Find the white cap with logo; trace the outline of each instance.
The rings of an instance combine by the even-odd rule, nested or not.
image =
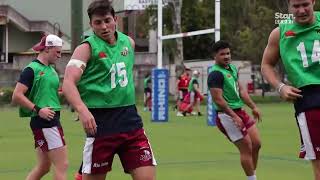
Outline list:
[[[33,47],[32,49],[36,51],[41,51],[45,49],[45,47],[56,47],[54,46],[62,47],[63,43],[63,40],[59,37],[55,35],[51,34],[48,35],[43,37],[42,37],[41,41],[34,46]]]

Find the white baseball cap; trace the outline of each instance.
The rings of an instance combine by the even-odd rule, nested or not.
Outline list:
[[[50,35],[43,36],[40,42],[35,45],[32,49],[35,51],[41,51],[45,49],[45,47],[53,47],[57,46],[62,47],[63,43],[63,40],[57,36],[52,34],[48,34]]]
[[[195,70],[193,71],[193,75],[199,75],[201,73],[199,71]]]

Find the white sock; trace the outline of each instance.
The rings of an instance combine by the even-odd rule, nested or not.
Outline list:
[[[253,176],[247,176],[248,180],[257,180],[256,175],[251,175]]]

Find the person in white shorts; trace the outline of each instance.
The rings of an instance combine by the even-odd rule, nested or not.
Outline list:
[[[211,71],[208,77],[208,85],[214,104],[214,105],[218,112],[217,120],[217,125],[221,132],[223,132],[235,146],[239,149],[242,168],[247,176],[248,180],[256,180],[256,176],[255,171],[257,167],[258,157],[261,144],[259,134],[255,124],[256,121],[249,116],[243,109],[244,103],[252,109],[252,113],[256,120],[260,120],[260,112],[255,103],[251,99],[246,91],[238,82],[238,70],[231,62],[231,55],[229,42],[219,41],[213,45],[213,56],[216,64],[212,66]]]
[[[28,175],[26,179],[29,180],[40,179],[50,171],[51,163],[54,167],[53,179],[58,180],[67,180],[67,174],[68,161],[67,156],[67,149],[65,143],[63,131],[60,121],[60,111],[61,107],[59,99],[59,95],[58,91],[59,87],[59,77],[53,66],[61,56],[62,39],[55,35],[50,34],[41,38],[41,42],[33,47],[34,51],[39,51],[37,58],[32,61],[22,72],[13,93],[12,101],[20,106],[20,117],[31,117],[30,126],[33,132],[37,158],[37,164]]]

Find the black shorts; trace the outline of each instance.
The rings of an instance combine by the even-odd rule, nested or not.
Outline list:
[[[60,118],[60,111],[55,111],[55,115],[53,119],[49,121],[40,117],[41,116],[37,116],[31,117],[30,125],[31,129],[36,129],[49,128],[57,126],[57,127],[61,127]]]
[[[95,119],[97,126],[97,133],[94,137],[99,137],[112,134],[121,133],[132,131],[143,127],[142,118],[138,115],[137,110],[135,105],[131,105],[129,106],[120,107],[112,108],[89,108],[90,113],[91,112]],[[91,136],[87,134],[87,137],[93,137]]]
[[[299,93],[303,96],[302,98],[298,98],[294,103],[295,110],[296,112],[296,116],[300,113],[312,109],[316,108],[320,108],[320,85],[310,85],[300,88],[299,89],[303,92]]]

